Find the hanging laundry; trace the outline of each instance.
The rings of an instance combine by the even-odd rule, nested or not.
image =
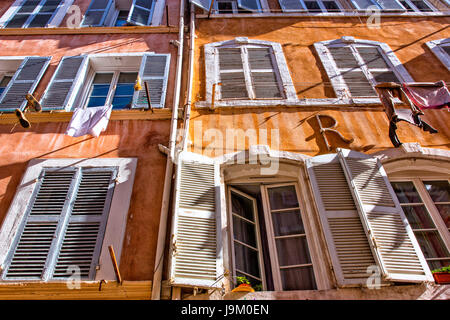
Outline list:
[[[95,137],[99,137],[100,133],[106,130],[112,110],[112,106],[104,106],[100,107],[92,107],[84,109],[80,108],[76,109],[73,114],[72,118],[68,126],[66,134],[73,137],[77,137],[89,134]]]
[[[450,93],[444,81],[440,81],[433,84],[409,83],[404,83],[402,86],[405,93],[412,102],[419,108],[423,110],[426,109],[437,109],[445,107],[450,108]]]

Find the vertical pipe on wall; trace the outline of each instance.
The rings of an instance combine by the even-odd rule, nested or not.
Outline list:
[[[161,293],[161,285],[166,235],[170,196],[172,183],[173,167],[175,152],[177,133],[178,107],[179,103],[182,69],[184,29],[184,7],[185,0],[180,1],[179,22],[179,33],[178,42],[173,42],[178,46],[174,93],[170,134],[167,158],[162,202],[159,227],[153,279],[152,288],[152,300],[159,300]]]

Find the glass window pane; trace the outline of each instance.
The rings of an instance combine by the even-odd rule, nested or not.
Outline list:
[[[150,9],[153,1],[154,0],[136,0],[136,5],[146,8]]]
[[[320,12],[322,11],[317,1],[304,1],[305,4],[308,10],[308,11],[313,12]]]
[[[449,254],[444,244],[437,231],[428,231],[426,232],[415,232],[415,235],[418,241],[423,253],[426,258],[431,258],[448,257]]]
[[[115,26],[123,26],[127,24],[127,19],[130,11],[120,10],[117,19],[116,18]]]
[[[339,12],[341,11],[335,1],[323,1],[323,3],[328,12]]]
[[[134,93],[134,84],[119,84],[121,83],[117,84],[115,92],[115,96],[125,96],[132,97]]]
[[[137,72],[133,72],[129,73],[121,72],[119,76],[118,83],[121,83],[134,84],[137,79],[138,74]]]
[[[276,212],[272,213],[272,217],[274,232],[275,236],[279,236],[297,234],[304,234],[305,232],[301,217],[300,210],[294,210],[290,211]]]
[[[312,267],[304,267],[300,268],[281,269],[281,278],[282,282],[283,290],[312,290],[316,289],[315,280]]]
[[[117,96],[113,98],[112,105],[114,110],[128,108],[130,108],[133,99],[132,95],[131,97],[117,97]]]
[[[436,206],[443,220],[447,227],[448,228],[450,228],[450,205],[448,204],[437,204]]]
[[[83,25],[88,26],[94,25],[93,26],[101,24],[100,23],[104,13],[103,11],[90,11],[85,14]]]
[[[299,205],[296,192],[295,187],[291,185],[292,186],[277,187],[268,189],[269,198],[270,204],[270,209],[272,210],[298,207]]]
[[[450,202],[450,186],[448,181],[425,181],[423,182],[425,186],[425,187],[430,195],[430,196],[434,202]]]
[[[0,82],[0,88],[6,88],[8,84],[12,78],[11,76],[5,76]]]
[[[437,260],[429,260],[427,261],[429,266],[430,270],[438,269],[449,266],[450,264],[450,257],[449,259]]]
[[[22,28],[22,27],[30,16],[29,14],[16,14],[7,24],[5,27],[6,28]]]
[[[27,0],[21,7],[17,12],[20,13],[32,13],[34,10],[39,4],[41,0]]]
[[[97,107],[104,106],[106,101],[106,97],[91,97],[89,100],[87,107]]]
[[[311,263],[311,259],[310,256],[307,242],[306,237],[302,236],[303,237],[288,238],[276,239],[276,244],[278,256],[278,261],[280,266],[285,266]]]
[[[40,11],[40,13],[53,13],[57,8],[62,1],[63,0],[47,0],[44,5]]]
[[[132,20],[137,23],[145,25],[147,25],[150,16],[150,12],[146,10],[145,10],[135,7],[132,14]]]
[[[256,234],[255,225],[241,219],[233,215],[233,228],[234,238],[244,243],[256,248],[257,246],[257,241]]]
[[[94,84],[92,89],[91,96],[102,96],[106,97],[108,94],[110,85],[108,84]]]
[[[251,221],[255,221],[254,218],[254,210],[253,201],[236,193],[232,191],[231,192],[232,212],[241,216]]]
[[[236,268],[244,272],[255,276],[259,278],[260,277],[259,264],[258,256],[258,252],[240,244],[236,243],[234,244],[235,251],[235,256]]]
[[[397,196],[400,203],[422,203],[422,201],[413,183],[411,182],[392,182],[391,184]]]
[[[244,277],[248,279],[250,283],[251,286],[256,290],[255,286],[263,284],[262,283],[262,282],[252,277],[239,272],[236,272],[236,277]],[[235,278],[235,282],[236,284],[236,280]]]
[[[408,221],[412,228],[413,229],[422,229],[435,228],[435,226],[431,218],[424,205],[419,205],[421,206],[404,206],[402,207]]]
[[[434,11],[423,1],[413,1],[415,0],[411,1],[421,12],[427,12]]]
[[[113,74],[114,73],[97,73],[95,76],[93,83],[96,84],[110,84],[112,80]]]
[[[45,27],[50,19],[51,18],[51,14],[38,14],[40,15],[35,15],[34,17],[28,26],[29,27]]]

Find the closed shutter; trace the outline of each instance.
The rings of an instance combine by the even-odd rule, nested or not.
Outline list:
[[[256,99],[267,98],[282,98],[282,94],[280,89],[277,71],[272,60],[273,55],[270,48],[247,48],[249,65],[250,69],[253,89]]]
[[[191,3],[209,12],[210,8],[211,8],[211,4],[212,0],[190,0]]]
[[[241,48],[219,48],[218,53],[221,87],[220,85],[221,99],[245,99],[249,97],[245,77]]]
[[[68,267],[74,267],[81,271],[80,278],[93,279],[95,275],[95,267],[98,260],[114,187],[115,169],[85,168],[68,168],[64,169],[44,169],[38,182],[33,200],[25,219],[24,227],[19,231],[7,262],[7,266],[3,275],[4,280],[24,279],[29,280],[42,280],[66,278],[72,276],[72,270]]]
[[[142,90],[135,92],[133,107],[136,108],[148,108],[148,102],[144,82],[147,82],[149,90],[150,100],[152,108],[164,108],[169,73],[170,59],[170,54],[156,54],[150,53],[143,56],[139,74],[142,82]]]
[[[370,82],[365,74],[362,70],[350,47],[348,46],[343,46],[341,47],[328,47],[329,51],[352,97],[376,97],[377,95]]]
[[[305,10],[305,8],[303,8],[302,2],[299,0],[279,0],[279,3],[281,7],[284,12],[295,11]]]
[[[84,18],[82,22],[82,26],[85,27],[103,26],[106,20],[114,1],[112,0],[92,0],[85,14]]]
[[[223,273],[220,215],[218,196],[220,185],[218,178],[219,166],[212,159],[184,152],[180,154],[177,170],[174,212],[174,218],[172,228],[172,240],[171,255],[170,278],[171,284],[175,286],[220,287],[219,278]]]
[[[87,69],[87,57],[81,56],[73,56],[71,57],[64,57],[61,61],[40,103],[44,110],[53,110],[57,109],[70,110],[74,101],[76,93],[77,93],[81,85],[80,79]]]
[[[259,0],[237,0],[239,8],[246,10],[253,11],[261,11],[261,6]]]
[[[430,280],[431,275],[425,260],[409,225],[386,177],[384,170],[376,160],[362,154],[347,150],[343,150],[336,154],[325,155],[312,158],[307,161],[307,166],[321,220],[337,280],[339,286],[365,284],[371,272],[366,269],[370,266],[375,265],[380,267],[384,280],[397,281],[417,282]]]
[[[146,26],[151,24],[153,13],[154,7],[157,0],[133,0],[133,1],[127,21],[129,23],[135,25]]]
[[[359,54],[364,62],[364,66],[368,69],[373,78],[376,83],[389,82],[395,82],[400,83],[397,77],[377,47],[367,47],[357,46],[356,49]]]
[[[50,62],[51,57],[26,57],[16,72],[3,93],[0,103],[0,111],[6,112],[13,111],[18,108],[22,109],[26,106],[26,101],[25,97],[27,93],[33,93]]]

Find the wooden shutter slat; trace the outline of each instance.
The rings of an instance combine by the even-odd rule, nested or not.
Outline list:
[[[34,91],[43,74],[48,66],[51,58],[49,57],[26,57],[16,72],[3,93],[0,103],[0,111],[13,111],[18,108],[21,109],[25,107],[26,103],[25,95]]]

